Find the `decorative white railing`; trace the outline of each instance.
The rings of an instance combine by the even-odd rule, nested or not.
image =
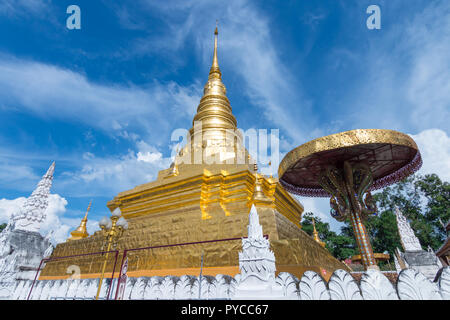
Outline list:
[[[359,283],[353,278],[351,274],[343,270],[335,270],[327,284],[320,275],[312,271],[305,272],[300,280],[290,273],[281,272],[276,278],[277,293],[281,292],[281,296],[273,296],[272,299],[314,300],[446,300],[450,300],[450,267],[445,267],[436,283],[432,282],[422,274],[412,269],[405,269],[399,273],[395,286],[380,271],[372,270],[364,272]],[[199,277],[186,275],[179,277],[172,276],[160,277],[150,277],[128,278],[123,299],[234,299],[236,288],[241,275],[234,277],[222,275],[201,277],[201,286],[199,286]],[[36,281],[29,299],[38,300],[52,300],[93,299],[96,293],[99,279],[83,279],[81,280],[46,280]],[[25,300],[30,292],[32,280],[17,281],[17,285],[12,290],[11,299]],[[102,286],[101,298],[105,300],[108,286]],[[110,297],[114,300],[116,284],[114,280]],[[254,300],[259,298],[255,295]]]
[[[232,277],[227,275],[205,276],[200,277],[187,275],[180,276],[128,278],[125,289],[123,299],[128,300],[159,299],[277,299],[306,300],[450,300],[450,267],[443,268],[436,283],[431,281],[421,273],[411,269],[401,270],[394,286],[383,273],[372,269],[363,273],[359,284],[351,274],[343,270],[335,270],[327,284],[320,275],[312,271],[305,272],[300,280],[290,273],[282,272],[275,277],[275,259],[268,240],[264,238],[256,208],[252,206],[249,217],[248,238],[242,238],[242,250],[239,254],[239,267],[242,273]],[[42,280],[34,283],[30,280],[15,281],[12,277],[6,277],[0,284],[0,299],[27,300],[55,300],[94,299],[98,287],[99,279]],[[118,279],[106,279],[99,296],[100,299],[114,299]]]

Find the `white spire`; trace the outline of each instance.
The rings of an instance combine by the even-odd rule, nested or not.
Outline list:
[[[15,229],[33,232],[38,232],[41,224],[45,219],[46,215],[45,211],[48,205],[48,197],[52,183],[55,166],[55,162],[53,162],[38,184],[36,188],[25,202],[21,210],[12,217]]]
[[[259,217],[256,209],[254,205],[252,203],[252,205],[249,216],[248,233],[248,238],[255,239],[259,239],[263,238],[263,234],[262,227],[259,222]]]
[[[275,280],[275,258],[274,254],[270,249],[270,243],[268,239],[264,238],[263,234],[262,227],[259,223],[259,217],[256,209],[253,204],[249,215],[248,238],[242,238],[242,250],[239,254],[239,260],[240,276],[236,290],[235,297],[246,298],[257,296],[264,296],[269,297],[277,290]]]
[[[404,216],[397,206],[395,207],[397,224],[401,242],[404,251],[421,251],[423,250],[419,241],[409,223]]]

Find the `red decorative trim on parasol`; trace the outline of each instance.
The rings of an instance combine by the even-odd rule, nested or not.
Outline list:
[[[417,151],[415,156],[411,162],[394,172],[388,175],[378,179],[374,181],[372,185],[368,190],[372,191],[391,185],[400,181],[419,170],[422,165],[422,159],[419,151]],[[320,187],[316,188],[308,188],[295,186],[285,181],[282,178],[279,180],[281,184],[287,191],[298,195],[310,197],[330,197],[331,195]]]

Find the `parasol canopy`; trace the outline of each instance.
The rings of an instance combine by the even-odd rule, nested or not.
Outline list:
[[[318,197],[330,197],[329,193],[322,188],[319,183],[319,174],[330,165],[341,165],[345,160],[352,164],[365,163],[369,166],[373,177],[373,183],[369,189],[371,191],[393,184],[405,178],[419,169],[423,163],[417,146],[413,139],[407,135],[397,131],[381,129],[357,129],[326,136],[310,141],[292,150],[284,157],[279,166],[278,175],[281,183],[287,191],[300,195]]]

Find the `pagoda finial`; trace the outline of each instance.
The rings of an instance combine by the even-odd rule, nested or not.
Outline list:
[[[215,36],[214,41],[214,45],[213,60],[209,75],[211,76],[209,77],[216,77],[220,79],[221,77],[221,72],[219,67],[217,54],[218,42],[218,28],[217,23],[218,25],[218,20],[216,20],[216,27],[214,33]]]
[[[76,240],[82,239],[88,237],[89,235],[87,232],[87,228],[86,228],[88,212],[90,211],[92,200],[91,200],[86,211],[84,218],[82,219],[80,224],[78,228],[71,232],[71,236],[67,239],[67,241]]]
[[[86,216],[82,219],[87,221],[87,217],[88,213],[90,210],[92,202],[92,199],[91,199],[86,211],[85,215]]]

